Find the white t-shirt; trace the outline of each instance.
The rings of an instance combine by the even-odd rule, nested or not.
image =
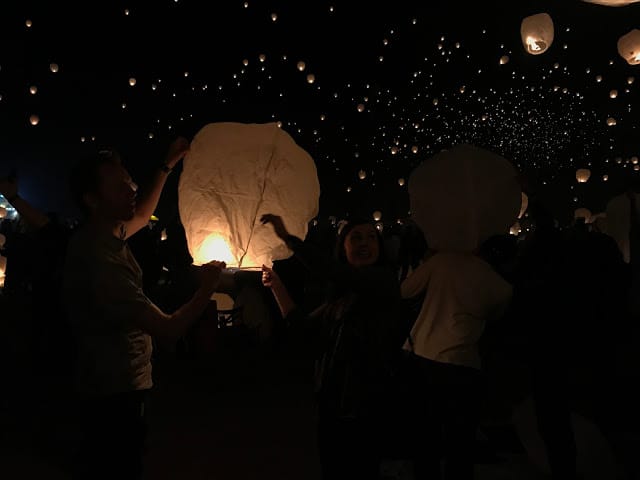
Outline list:
[[[479,369],[481,364],[477,346],[478,341],[484,330],[486,321],[496,318],[503,314],[511,298],[513,288],[483,260],[473,254],[451,253],[438,253],[424,262],[415,272],[403,282],[401,289],[403,298],[414,297],[426,291],[425,299],[418,317],[411,332],[414,353],[431,360]],[[411,345],[408,340],[404,345],[405,350],[411,350]]]

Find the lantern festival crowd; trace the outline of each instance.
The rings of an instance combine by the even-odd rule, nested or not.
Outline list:
[[[640,265],[640,226],[635,202],[631,200],[630,263],[625,262],[615,240],[580,220],[562,229],[535,192],[529,192],[530,230],[519,235],[494,235],[467,254],[433,250],[411,218],[382,229],[369,219],[355,215],[343,222],[323,221],[310,227],[306,239],[292,235],[280,212],[265,213],[260,219],[294,255],[248,275],[250,286],[268,307],[263,317],[251,325],[261,332],[261,343],[281,334],[305,347],[293,362],[314,361],[317,414],[317,442],[323,479],[382,479],[381,466],[392,459],[408,463],[416,479],[473,479],[480,446],[490,429],[489,412],[504,409],[516,411],[511,424],[523,439],[536,437],[542,444],[542,463],[554,479],[585,479],[580,462],[581,432],[586,424],[599,432],[613,452],[616,470],[601,478],[633,478],[634,466],[619,449],[615,439],[627,427],[634,410],[631,384],[638,374],[632,361],[638,330]],[[2,178],[0,192],[19,214],[19,221],[5,220],[1,223],[4,284],[2,318],[18,300],[31,304],[30,338],[36,367],[57,389],[75,392],[83,437],[77,448],[73,478],[143,479],[143,456],[146,433],[144,407],[153,386],[151,364],[157,340],[187,346],[190,333],[210,312],[212,295],[223,290],[226,264],[218,259],[194,268],[181,225],[152,221],[165,181],[189,149],[188,140],[175,140],[147,188],[139,190],[115,151],[102,151],[78,164],[70,179],[71,193],[85,216],[80,223],[64,224],[55,214],[44,214],[20,196],[19,177]],[[528,420],[534,433],[521,433]],[[6,366],[11,349],[3,348]]]

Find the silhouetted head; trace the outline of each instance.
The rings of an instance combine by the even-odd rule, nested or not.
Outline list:
[[[111,150],[101,150],[98,154],[88,158],[77,164],[72,171],[70,182],[71,191],[74,200],[78,206],[87,217],[98,217],[104,220],[115,221],[127,221],[133,218],[135,211],[137,186],[123,165],[118,154]]]
[[[384,263],[385,257],[383,240],[375,225],[369,221],[357,219],[346,224],[339,233],[336,249],[336,255],[339,261],[343,262],[357,268],[374,265],[380,265]]]

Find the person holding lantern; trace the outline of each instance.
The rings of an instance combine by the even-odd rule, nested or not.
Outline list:
[[[202,315],[219,283],[223,262],[213,261],[199,268],[200,286],[190,301],[171,314],[164,313],[143,294],[142,273],[125,240],[146,226],[156,207],[167,176],[189,149],[188,140],[180,138],[172,144],[147,193],[138,200],[137,187],[115,152],[103,150],[96,156],[80,163],[71,174],[71,188],[74,198],[85,215],[85,222],[70,239],[66,260],[63,285],[64,304],[77,341],[77,388],[84,401],[83,430],[84,436],[75,473],[76,478],[138,479],[142,477],[142,463],[145,434],[144,409],[146,397],[152,386],[151,368],[152,336],[178,338]]]
[[[327,279],[330,286],[324,303],[310,314],[305,314],[293,301],[281,279],[271,268],[263,266],[263,285],[271,290],[287,324],[308,334],[308,343],[316,357],[316,387],[319,411],[318,437],[323,479],[378,479],[382,451],[381,416],[388,407],[385,401],[385,389],[391,374],[396,322],[395,317],[399,311],[400,291],[395,271],[386,267],[382,239],[374,225],[367,221],[348,222],[339,233],[335,260],[315,258],[308,245],[289,234],[281,218],[275,215],[264,215],[261,222],[272,224],[278,237],[283,240],[306,267]]]

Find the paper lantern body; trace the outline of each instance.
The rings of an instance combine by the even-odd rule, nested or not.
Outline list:
[[[620,56],[626,60],[629,65],[636,65],[640,64],[640,30],[634,29],[619,39],[617,45]]]
[[[534,55],[538,55],[543,53],[552,45],[554,38],[554,26],[552,18],[546,13],[541,13],[524,18],[521,25],[521,36],[523,44],[527,52]]]
[[[591,173],[592,172],[588,169],[578,169],[576,172],[576,179],[578,183],[585,183],[589,180]]]
[[[492,236],[498,234],[507,234],[517,218],[522,202],[521,191],[516,177],[517,173],[509,161],[488,151],[468,145],[459,145],[450,150],[441,152],[426,160],[413,171],[409,180],[409,191],[412,215],[415,221],[425,234],[429,246],[439,251],[471,252]]]
[[[0,219],[2,219],[6,218],[7,214],[7,211],[5,207],[1,207],[0,205]]]
[[[591,3],[606,6],[616,7],[620,7],[628,5],[640,1],[640,0],[582,0],[588,3]]]
[[[292,254],[275,234],[271,225],[262,225],[260,219],[263,214],[272,213],[282,217],[286,227],[291,234],[301,238],[306,236],[308,223],[317,215],[320,189],[314,160],[288,134],[274,123],[264,124],[214,123],[206,126],[196,135],[184,160],[184,166],[179,185],[179,211],[185,230],[189,249],[196,265],[213,260],[224,260],[229,267],[247,268],[271,265],[273,260],[288,258]]]
[[[630,263],[630,245],[629,241],[630,225],[630,201],[626,194],[622,194],[612,199],[608,204],[606,209],[607,227],[606,233],[614,238],[621,252],[626,263]],[[640,198],[636,194],[636,206],[640,212]]]

